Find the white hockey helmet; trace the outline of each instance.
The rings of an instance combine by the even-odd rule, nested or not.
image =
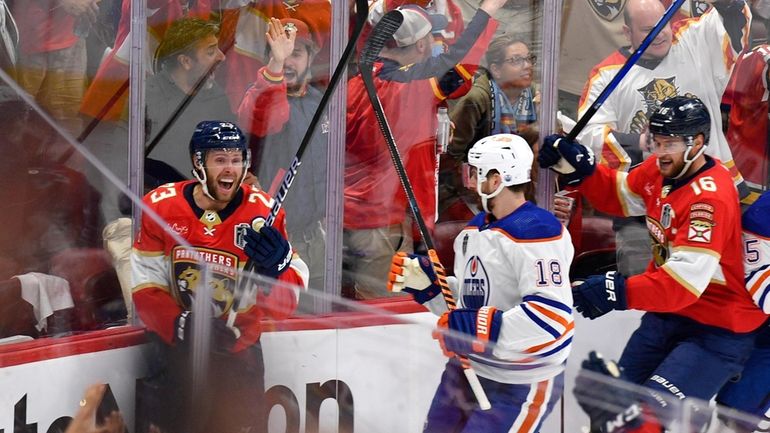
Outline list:
[[[476,169],[477,181],[477,192],[482,199],[482,203],[485,211],[490,212],[487,208],[487,200],[494,197],[500,193],[504,187],[523,184],[531,181],[531,170],[534,158],[533,153],[529,145],[522,137],[512,134],[496,134],[482,139],[475,143],[468,152],[468,164]],[[499,187],[490,194],[481,193],[481,186],[491,170],[496,170],[500,175],[502,181]]]

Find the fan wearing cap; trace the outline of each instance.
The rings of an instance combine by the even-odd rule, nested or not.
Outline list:
[[[179,137],[187,137],[200,121],[214,119],[235,122],[235,117],[229,107],[224,91],[214,80],[215,72],[226,56],[218,48],[218,27],[215,23],[197,18],[183,18],[173,22],[166,32],[154,55],[154,64],[155,74],[147,79],[146,100],[147,131],[146,144],[157,142],[147,156],[168,163],[180,173],[190,174],[189,159],[185,157],[185,143],[179,141]],[[175,120],[171,118],[173,114],[186,100],[188,104]],[[194,90],[200,80],[204,81],[198,90]],[[162,136],[158,136],[164,128],[168,128]]]
[[[269,46],[269,63],[260,69],[239,107],[238,114],[241,123],[254,138],[252,149],[255,156],[254,171],[261,183],[272,191],[271,185],[278,185],[287,166],[297,151],[307,128],[322,98],[322,93],[308,83],[311,77],[311,65],[319,49],[307,24],[301,20],[289,18],[280,19],[271,18],[266,38]],[[328,118],[324,117],[305,152],[300,173],[295,179],[291,193],[287,195],[284,205],[287,211],[287,224],[293,246],[309,264],[311,277],[311,287],[323,288],[325,232],[321,224],[325,214],[326,192],[326,170],[328,126]]]
[[[434,33],[447,25],[446,17],[429,13],[415,4],[400,7],[404,20],[373,66],[373,80],[414,190],[418,204],[430,230],[434,225],[436,213],[437,153],[436,136],[438,108],[451,99],[459,98],[469,89],[474,69],[465,65],[478,65],[499,23],[490,16],[505,4],[505,0],[484,0],[464,31],[446,53],[433,57]],[[412,229],[405,195],[394,170],[384,138],[380,132],[361,77],[357,75],[348,82],[344,207],[345,285],[354,290],[356,298],[372,298],[391,294],[384,288],[391,257],[396,251],[412,251]]]

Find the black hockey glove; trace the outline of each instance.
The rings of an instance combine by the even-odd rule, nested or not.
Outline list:
[[[247,255],[256,265],[259,273],[272,278],[276,278],[288,269],[292,258],[292,251],[289,243],[278,230],[271,226],[264,225],[258,233],[251,228],[246,228],[245,243],[244,251]]]
[[[589,176],[594,172],[596,160],[592,150],[591,149],[576,142],[570,141],[559,135],[554,134],[547,136],[544,140],[543,145],[538,154],[538,162],[541,168],[549,168],[563,175],[564,183],[568,185],[578,185],[585,177]]]
[[[595,351],[591,351],[588,358],[583,361],[575,381],[573,392],[580,406],[589,417],[591,422],[591,432],[610,433],[632,431],[643,422],[641,406],[635,397],[634,393],[617,382],[613,382],[610,378],[620,379],[620,370],[615,362],[606,360]],[[606,376],[606,378],[591,377],[585,372],[591,372]]]
[[[621,274],[611,270],[604,275],[599,275],[589,276],[586,280],[574,282],[572,287],[573,303],[576,309],[585,317],[590,319],[594,319],[603,315],[613,310],[628,310],[627,303],[625,281],[625,277]]]
[[[227,326],[226,322],[218,318],[211,317],[211,350],[220,353],[226,353],[231,351],[237,340],[236,331]],[[191,344],[192,340],[194,322],[192,312],[188,311],[183,311],[175,320],[174,344],[179,345],[187,345]]]

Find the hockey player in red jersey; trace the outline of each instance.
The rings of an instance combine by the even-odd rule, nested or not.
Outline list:
[[[704,153],[709,141],[711,118],[703,103],[698,98],[678,96],[665,100],[650,118],[651,150],[653,155],[629,173],[594,164],[593,155],[586,147],[557,136],[547,137],[539,157],[541,167],[554,167],[567,176],[567,182],[580,183],[579,188],[597,209],[618,216],[645,215],[652,243],[653,257],[645,273],[627,278],[616,272],[593,276],[573,287],[574,306],[586,317],[594,319],[614,310],[636,309],[646,311],[640,326],[630,338],[619,361],[623,378],[650,389],[650,398],[646,403],[664,424],[671,419],[670,408],[659,396],[684,398],[693,397],[708,401],[731,378],[740,372],[752,349],[756,330],[766,319],[744,287],[739,207],[737,193],[727,167]]]
[[[293,312],[298,302],[299,288],[305,288],[308,280],[307,266],[288,244],[283,210],[279,213],[272,227],[262,225],[272,206],[272,199],[264,193],[242,182],[250,163],[250,154],[243,132],[231,122],[205,121],[198,124],[190,142],[190,152],[196,180],[165,184],[147,194],[143,200],[148,210],[142,214],[141,230],[136,239],[132,255],[133,297],[137,313],[154,339],[162,364],[154,366],[158,402],[147,396],[147,407],[164,409],[151,412],[149,421],[167,432],[215,431],[219,432],[264,431],[265,421],[259,408],[264,390],[262,355],[259,342],[261,331],[260,320],[264,318],[283,319]],[[189,367],[194,322],[201,320],[209,321],[198,329],[209,328],[211,336],[208,386],[200,393],[206,401],[196,403],[196,407],[206,407],[205,411],[189,411],[191,377]],[[275,284],[269,291],[246,287],[238,291],[239,273],[247,261],[253,261],[259,273],[285,284]],[[194,293],[205,291],[197,285],[208,274],[212,312],[210,318],[193,316]],[[227,319],[233,309],[238,313],[233,326],[228,326]],[[156,213],[165,223],[158,223],[149,213]]]

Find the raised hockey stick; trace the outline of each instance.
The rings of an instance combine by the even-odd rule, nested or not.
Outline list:
[[[356,0],[356,17],[354,29],[347,44],[333,73],[327,88],[323,95],[291,163],[285,173],[279,189],[273,200],[273,204],[265,221],[265,225],[272,226],[282,206],[288,192],[296,176],[303,155],[337,85],[344,74],[348,63],[352,56],[358,39],[364,27],[368,14],[368,0]],[[238,291],[241,295],[236,297],[233,308],[229,313],[227,322],[228,326],[233,326],[242,295],[245,291],[244,287],[240,287]],[[252,260],[248,260],[244,268],[244,276],[254,272],[255,265]]]
[[[606,100],[643,54],[662,29],[666,26],[685,0],[675,0],[669,7],[664,14],[658,21],[639,46],[626,61],[607,86],[603,90],[567,135],[567,140],[574,141],[577,136],[601,107]]]
[[[397,10],[392,10],[384,15],[373,29],[360,56],[360,71],[366,91],[373,108],[380,129],[385,139],[398,176],[406,195],[412,212],[428,251],[429,256],[441,287],[442,295],[450,312],[456,308],[456,302],[447,282],[443,266],[441,264],[432,239],[423,218],[392,133],[375,88],[372,75],[372,68],[374,63],[385,44],[394,34],[398,29],[403,21],[403,14]],[[471,367],[467,357],[458,357],[463,367],[466,377],[481,409],[486,410],[490,409],[491,405],[474,371]]]

